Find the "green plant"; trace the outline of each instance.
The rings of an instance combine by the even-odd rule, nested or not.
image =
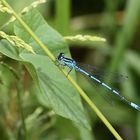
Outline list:
[[[3,38],[0,43],[0,52],[6,56],[11,58],[17,61],[17,70],[10,71],[12,76],[10,83],[8,83],[8,87],[11,84],[14,78],[12,77],[14,72],[18,74],[19,79],[15,80],[17,85],[16,87],[17,89],[18,104],[22,120],[22,128],[25,134],[23,135],[25,139],[33,138],[34,139],[38,139],[39,135],[43,130],[51,128],[54,124],[55,118],[55,114],[62,116],[71,120],[75,122],[76,128],[78,128],[83,136],[84,140],[84,134],[91,140],[91,135],[89,131],[90,127],[89,123],[88,118],[83,108],[79,94],[76,94],[79,92],[84,99],[96,113],[107,126],[108,128],[117,139],[122,139],[113,128],[98,109],[78,85],[75,81],[75,74],[73,71],[72,75],[73,79],[71,76],[66,77],[67,76],[67,72],[56,65],[56,60],[54,56],[56,56],[62,51],[66,53],[66,55],[70,55],[68,46],[63,37],[51,27],[45,21],[37,10],[33,9],[29,11],[27,10],[26,14],[22,16],[22,20],[4,0],[1,0],[5,6],[7,7],[2,8],[8,10],[4,10],[15,16],[16,20],[14,24],[14,32],[16,36],[10,36],[3,32],[0,32],[1,37]],[[33,79],[35,84],[32,88],[33,94],[36,94],[37,98],[42,106],[47,107],[47,113],[43,113],[44,109],[43,107],[32,110],[32,115],[28,116],[28,113],[25,114],[24,109],[24,105],[21,96],[27,98],[22,95],[24,88],[22,87],[24,74],[22,73],[23,69],[24,65],[28,71]],[[51,119],[40,131],[33,136],[32,134],[39,130],[33,129],[35,124],[33,122],[34,120],[38,122],[38,126],[42,123],[38,120],[44,116],[48,118],[50,117]],[[90,36],[79,36],[78,40],[82,41],[82,37],[87,41],[94,39]],[[3,72],[6,68],[9,72],[10,67],[6,67],[2,66]],[[100,38],[95,38],[95,40],[103,41],[105,41]],[[5,81],[3,76],[2,82]],[[70,37],[71,39],[74,37]]]

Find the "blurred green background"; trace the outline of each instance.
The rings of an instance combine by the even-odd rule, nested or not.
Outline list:
[[[127,80],[121,82],[121,84],[117,84],[117,87],[121,94],[125,96],[128,99],[140,105],[140,54],[139,56],[140,51],[139,47],[140,43],[140,0],[120,0],[116,1],[100,0],[48,0],[47,3],[38,6],[37,9],[41,12],[43,16],[51,26],[64,36],[81,34],[86,35],[91,35],[103,37],[107,40],[105,43],[89,42],[69,42],[69,46],[72,57],[77,61],[93,65],[109,72],[116,72],[128,75]],[[24,84],[23,87],[23,94],[17,97],[17,93],[15,87],[15,77],[9,72],[16,70],[17,65],[16,62],[0,54],[0,60],[10,65],[12,68],[9,70],[0,65],[0,139],[3,140],[27,139],[42,140],[73,140],[86,139],[79,132],[75,126],[71,121],[55,115],[50,109],[46,109],[38,100],[38,96],[34,95],[33,90],[33,84],[30,75],[24,67],[19,74],[22,78]],[[90,84],[84,77],[77,73],[77,79],[79,84],[86,92],[91,99],[93,98],[96,104],[123,138],[127,140],[140,140],[140,112],[130,108],[129,106],[118,102],[112,103],[112,98],[107,101],[99,95],[93,93],[98,92],[99,89]],[[92,128],[92,138],[88,139],[99,140],[104,139],[111,140],[115,138],[112,135],[102,122],[97,117],[95,113],[83,102],[85,108],[88,114]],[[9,4],[18,12],[34,1],[32,0],[8,0]],[[10,34],[13,34],[13,27],[11,23],[9,26],[3,27],[7,22],[10,16],[7,14],[0,13],[0,26],[2,30]],[[22,125],[21,117],[24,117],[26,129],[28,136],[25,136]],[[22,107],[18,106],[18,98],[22,99]]]

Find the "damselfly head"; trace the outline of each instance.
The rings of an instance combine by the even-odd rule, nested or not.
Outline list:
[[[60,53],[57,58],[58,61],[61,61],[64,57],[64,53]]]

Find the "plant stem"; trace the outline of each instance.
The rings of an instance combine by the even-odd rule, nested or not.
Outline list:
[[[56,15],[55,19],[56,25],[55,23],[56,27],[56,28],[61,34],[66,35],[71,31],[69,30],[70,24],[70,9],[71,3],[70,5],[71,0],[56,0],[55,3],[56,3],[55,6],[56,12],[55,10]]]

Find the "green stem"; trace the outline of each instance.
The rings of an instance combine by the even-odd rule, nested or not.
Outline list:
[[[70,23],[70,9],[71,3],[70,5],[71,0],[56,0],[55,2],[55,6],[56,12],[55,10],[56,15],[55,19],[56,23],[56,28],[61,34],[66,35],[68,32],[69,34],[70,29],[69,31]]]

